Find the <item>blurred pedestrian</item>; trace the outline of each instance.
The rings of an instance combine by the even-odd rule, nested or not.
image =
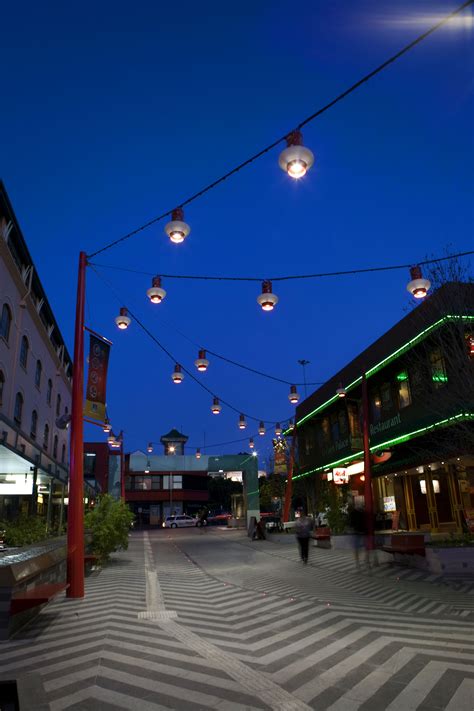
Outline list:
[[[252,536],[252,540],[264,540],[266,539],[264,526],[262,521],[260,520],[256,523]]]
[[[309,552],[309,542],[313,528],[313,522],[310,517],[303,513],[296,519],[295,526],[295,532],[301,559],[307,565]]]

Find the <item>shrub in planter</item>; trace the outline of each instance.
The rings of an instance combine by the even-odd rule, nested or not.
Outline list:
[[[85,514],[85,528],[89,530],[92,535],[92,553],[98,557],[101,562],[105,562],[113,551],[128,548],[128,535],[134,517],[123,500],[116,500],[109,493],[99,497],[94,508]]]
[[[45,519],[38,516],[21,516],[17,519],[12,521],[0,521],[0,530],[5,530],[4,539],[7,546],[15,547],[19,547],[42,541],[48,537],[46,523]]]

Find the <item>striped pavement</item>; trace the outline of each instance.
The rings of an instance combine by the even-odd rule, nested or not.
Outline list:
[[[44,608],[35,623],[9,642],[0,644],[0,675],[40,677],[44,696],[44,711],[110,711],[114,709],[217,709],[240,711],[258,709],[338,711],[474,711],[474,620],[471,615],[474,596],[468,580],[446,585],[440,579],[386,566],[358,571],[346,552],[311,550],[310,565],[303,566],[293,545],[265,541],[252,543],[241,534],[208,530],[204,535],[194,530],[134,532],[128,551],[117,553],[109,567],[87,578],[85,600],[60,599]]]

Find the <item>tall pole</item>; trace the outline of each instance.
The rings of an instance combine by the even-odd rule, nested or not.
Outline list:
[[[306,364],[307,366],[310,362],[310,361],[303,359],[297,361],[302,366],[303,370],[303,378],[304,386],[305,398],[307,397],[307,393],[306,372]]]
[[[71,429],[70,450],[70,474],[67,537],[68,550],[67,567],[67,581],[69,585],[66,595],[71,598],[84,598],[84,531],[83,480],[83,403],[84,371],[84,319],[86,272],[87,260],[85,252],[81,252],[79,258],[78,278],[76,308],[72,397]]]
[[[374,524],[373,501],[372,485],[371,462],[370,444],[369,423],[369,402],[367,381],[365,372],[362,377],[362,397],[363,419],[363,435],[364,457],[364,474],[365,478],[364,487],[365,511],[367,536],[367,549],[371,551],[374,547]]]
[[[291,503],[292,493],[292,482],[294,467],[296,444],[296,423],[295,423],[290,451],[289,464],[288,469],[287,482],[285,492],[285,501],[283,515],[283,522],[285,523],[289,521],[289,515]]]

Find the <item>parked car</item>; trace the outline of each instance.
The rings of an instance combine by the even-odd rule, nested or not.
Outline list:
[[[188,515],[182,515],[176,515],[168,516],[162,524],[162,528],[172,528],[183,527],[198,526],[199,520]]]
[[[232,518],[232,514],[228,513],[223,513],[215,515],[209,515],[207,518],[207,525],[221,525],[226,526],[230,518]]]

